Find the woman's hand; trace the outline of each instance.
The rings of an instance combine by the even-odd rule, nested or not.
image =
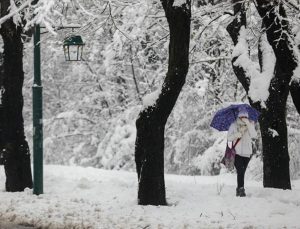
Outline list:
[[[250,123],[248,118],[244,117],[239,118],[246,124],[249,124]]]
[[[240,131],[241,136],[244,135],[244,134],[248,128],[247,125],[240,125],[238,129],[239,133]]]

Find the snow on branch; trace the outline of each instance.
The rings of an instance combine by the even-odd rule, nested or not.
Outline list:
[[[261,48],[263,61],[262,72],[260,72],[258,64],[252,61],[249,56],[248,52],[247,31],[243,25],[240,31],[238,42],[233,51],[233,58],[237,57],[233,65],[243,68],[247,76],[250,80],[249,92],[248,93],[253,102],[261,102],[264,106],[264,102],[268,99],[269,95],[269,90],[271,79],[273,78],[276,59],[272,48],[267,40],[266,34],[264,33],[261,38]]]
[[[173,7],[180,7],[186,3],[186,0],[175,0],[173,4]]]
[[[293,74],[291,83],[292,82],[300,82],[300,49],[299,51],[300,43],[300,27],[298,26],[294,29],[298,30],[293,32],[297,35],[295,35],[295,42],[293,44],[293,50],[295,58],[297,63],[297,67],[295,68]]]
[[[55,9],[57,7],[57,3],[59,3],[55,0],[41,0],[36,4],[38,5],[33,6],[34,11],[33,12],[34,16],[32,17],[30,21],[28,21],[24,29],[28,29],[36,24],[43,24],[46,28],[49,31],[54,34],[55,34],[53,27],[55,25],[54,18],[56,16],[62,16],[62,15],[59,11]],[[66,0],[64,0],[60,2],[64,2]]]
[[[25,19],[26,24],[24,25],[24,29],[27,30],[34,26],[36,24],[40,24],[46,27],[47,30],[55,34],[54,27],[57,26],[57,22],[64,17],[63,12],[64,6],[70,3],[70,0],[40,0],[34,5],[32,0],[28,0],[18,1],[21,3],[16,5],[14,0],[10,0],[10,8],[8,14],[0,18],[0,25],[12,17],[14,22],[17,26],[23,20],[21,19]],[[74,1],[78,3],[78,0],[72,0]]]
[[[150,107],[154,106],[161,93],[161,89],[158,89],[146,95],[142,98],[143,108],[143,110],[145,110],[149,107]]]
[[[27,1],[23,3],[23,4],[18,7],[13,3],[15,2],[13,1],[10,2],[14,4],[12,4],[11,5],[9,14],[6,15],[0,18],[0,25],[4,23],[6,21],[12,17],[14,17],[14,23],[17,24],[21,21],[19,21],[20,16],[19,18],[19,13],[31,4],[31,2],[32,1],[28,0]],[[16,18],[17,20],[17,21],[15,20]]]

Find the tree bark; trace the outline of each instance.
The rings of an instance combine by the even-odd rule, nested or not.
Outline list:
[[[286,34],[290,34],[287,21],[279,21],[279,16],[285,18],[286,16],[283,6],[277,2],[270,3],[270,1],[257,1],[258,4],[257,9],[263,20],[263,25],[267,28],[266,33],[268,41],[272,47],[276,58],[276,63],[274,72],[274,76],[269,87],[269,97],[266,102],[266,108],[262,108],[259,103],[253,103],[249,97],[251,105],[258,109],[261,113],[259,121],[262,136],[263,152],[263,171],[264,173],[263,180],[264,187],[268,187],[286,189],[291,189],[290,178],[288,145],[286,119],[286,104],[289,91],[289,83],[294,69],[296,65],[292,51],[290,47],[289,39]],[[245,10],[242,5],[235,0],[235,14],[241,11],[242,20],[234,19],[227,29],[235,45],[237,44],[238,38],[238,32],[242,26],[246,26],[246,19]],[[237,57],[232,60],[234,71],[248,94],[250,80],[246,77],[246,73],[243,68],[233,65]],[[277,15],[274,3],[279,7],[279,15]]]
[[[4,165],[6,177],[6,191],[22,191],[27,187],[32,189],[32,177],[30,163],[30,156],[28,144],[25,137],[24,130],[24,124],[22,112],[23,106],[23,99],[22,90],[24,78],[23,65],[23,42],[21,38],[22,32],[22,26],[14,24],[13,19],[9,19],[1,25],[0,31],[4,44],[4,60],[3,65],[4,69],[3,76],[0,82],[4,92],[2,98],[2,120],[0,121],[2,125],[2,134],[1,138],[3,155],[4,155]],[[10,1],[2,1],[1,8],[1,17],[7,14]]]
[[[182,88],[188,71],[189,61],[190,23],[191,19],[191,2],[187,0],[183,6],[179,7],[172,7],[174,1],[161,0],[166,15],[170,31],[169,58],[168,71],[162,87],[162,90],[154,105],[148,107],[141,111],[136,122],[137,134],[135,146],[135,159],[139,185],[138,186],[138,204],[143,205],[166,205],[166,199],[164,175],[164,137],[165,125],[170,114],[174,106]]]

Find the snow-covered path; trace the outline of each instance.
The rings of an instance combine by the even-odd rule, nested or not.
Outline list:
[[[287,191],[262,188],[261,182],[246,180],[246,191],[248,195],[245,199],[235,197],[235,174],[225,174],[213,177],[201,176],[193,177],[184,176],[166,175],[166,182],[168,202],[170,206],[161,207],[147,206],[140,206],[136,205],[137,181],[136,174],[122,171],[110,171],[91,168],[60,166],[53,166],[47,165],[45,169],[45,183],[44,188],[45,194],[38,196],[32,195],[32,189],[21,193],[4,193],[4,172],[1,166],[0,181],[1,187],[0,196],[0,219],[7,219],[17,223],[25,223],[39,227],[52,228],[153,228],[260,228],[300,228],[300,180],[293,181],[293,191]]]

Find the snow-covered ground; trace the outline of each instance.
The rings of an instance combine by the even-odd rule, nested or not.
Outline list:
[[[244,198],[235,197],[235,174],[223,174],[219,176],[184,176],[166,175],[167,194],[169,206],[138,206],[136,201],[137,193],[137,178],[135,173],[120,171],[111,171],[89,168],[46,165],[45,169],[44,190],[45,194],[38,196],[32,195],[32,189],[19,193],[10,193],[4,192],[4,183],[5,179],[3,167],[0,168],[0,182],[1,186],[0,197],[0,220],[6,219],[13,222],[45,228],[161,228],[288,228],[300,228],[300,180],[292,181],[293,191],[287,191],[272,189],[264,189],[261,182],[246,180],[246,191],[248,196]]]

